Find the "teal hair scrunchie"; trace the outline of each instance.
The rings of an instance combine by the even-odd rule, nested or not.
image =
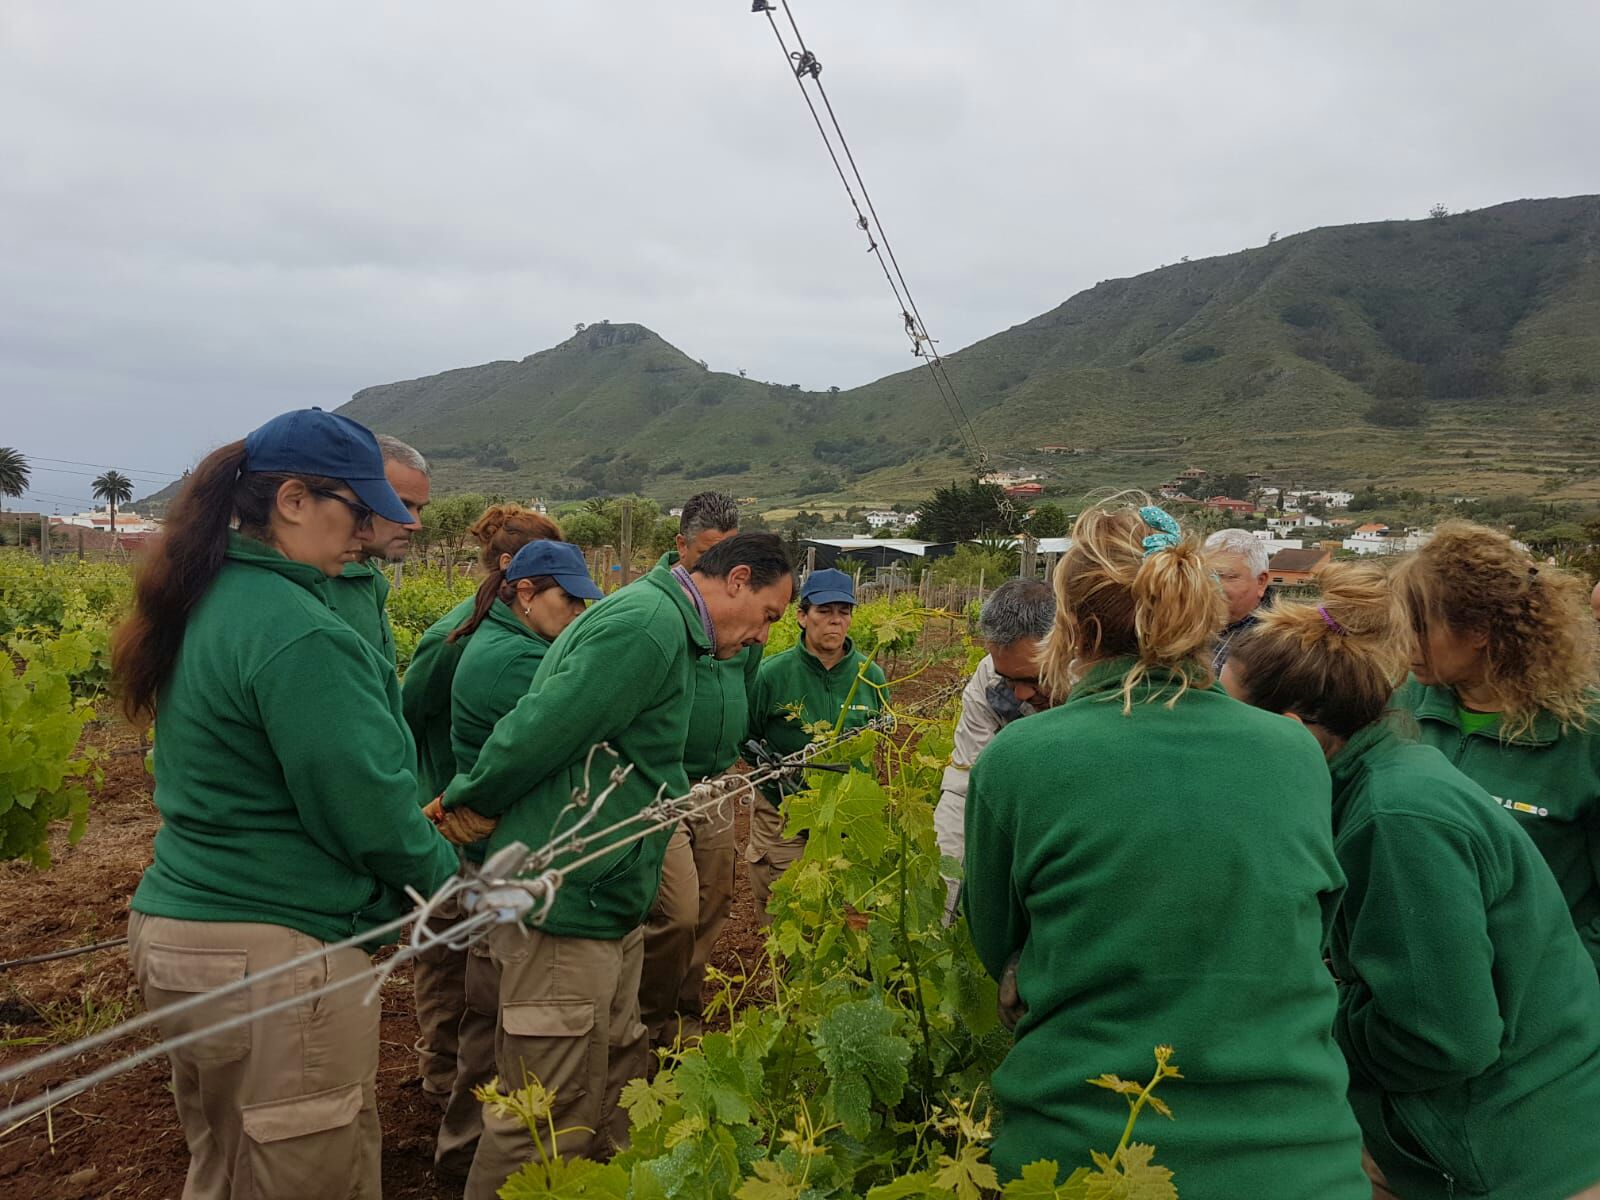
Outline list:
[[[1149,505],[1139,508],[1139,516],[1146,525],[1157,531],[1141,539],[1146,558],[1161,550],[1175,548],[1181,543],[1182,537],[1181,527],[1173,517],[1157,506]]]

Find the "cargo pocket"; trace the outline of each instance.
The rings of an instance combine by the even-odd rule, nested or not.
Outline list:
[[[254,1195],[265,1198],[314,1197],[346,1197],[356,1191],[357,1176],[369,1158],[360,1145],[364,1126],[357,1120],[363,1105],[363,1085],[358,1082],[325,1091],[243,1106],[241,1116]]]
[[[593,1027],[595,1023],[595,1007],[591,1001],[569,1000],[543,1000],[506,1003],[501,1009],[501,1024],[504,1037],[501,1056],[502,1083],[509,1087],[521,1087],[525,1079],[534,1079],[558,1095],[557,1112],[568,1110],[589,1093]]]
[[[147,1008],[154,1011],[242,980],[247,972],[247,951],[182,947],[152,943],[141,950],[139,974]],[[243,1018],[250,1010],[250,989],[242,988],[159,1023],[163,1036],[170,1039],[235,1018]],[[198,1063],[223,1063],[239,1060],[248,1054],[251,1042],[250,1023],[242,1021],[235,1026],[189,1043],[175,1052],[178,1057]]]

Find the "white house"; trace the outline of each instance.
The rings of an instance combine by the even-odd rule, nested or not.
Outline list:
[[[1331,509],[1347,509],[1354,498],[1354,493],[1337,490],[1304,490],[1284,493],[1285,502],[1301,505],[1319,504]]]
[[[111,527],[111,517],[109,511],[104,510],[53,516],[49,519],[53,525],[95,529],[109,531]],[[115,521],[117,533],[153,533],[161,528],[159,522],[139,516],[134,510],[118,510]]]
[[[982,476],[980,482],[988,484],[994,484],[1004,488],[1016,486],[1026,483],[1039,481],[1042,477],[1037,473],[1026,473],[1006,471],[995,471]]]
[[[1272,536],[1272,530],[1265,531],[1251,531],[1256,538],[1263,543],[1269,556],[1277,553],[1282,550],[1297,550],[1305,548],[1303,539],[1287,539]]]
[[[1393,531],[1381,524],[1369,524],[1358,527],[1351,537],[1344,540],[1343,548],[1364,555],[1386,555],[1412,552],[1419,549],[1433,537],[1432,531],[1407,530],[1403,532]]]
[[[869,510],[864,513],[865,518],[872,529],[889,528],[899,528],[910,524],[914,518],[910,515],[888,510]]]

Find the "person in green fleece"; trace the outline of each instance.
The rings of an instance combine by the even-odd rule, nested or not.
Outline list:
[[[584,611],[586,603],[603,595],[591,579],[581,550],[569,543],[539,539],[520,548],[505,568],[490,572],[474,598],[474,611],[448,635],[448,644],[459,651],[459,663],[453,675],[451,736],[459,770],[469,774],[496,723],[528,692],[534,676],[553,640]],[[460,1012],[452,1043],[452,1085],[436,1144],[435,1167],[446,1175],[466,1176],[482,1129],[482,1106],[473,1093],[495,1075],[494,1044],[499,981],[486,947],[481,942],[462,955],[462,972],[454,984],[460,994],[448,997]],[[464,855],[476,864],[483,860],[484,842],[465,845]]]
[[[348,564],[328,582],[328,606],[367,639],[395,668],[397,661],[396,645],[386,606],[391,587],[382,565],[403,562],[409,551],[413,532],[420,529],[421,513],[430,501],[431,477],[425,458],[411,446],[387,435],[376,436],[383,457],[385,477],[411,517],[403,526],[380,519],[363,539],[360,558]]]
[[[1232,696],[1307,728],[1324,750],[1333,782],[1332,815],[1336,852],[1349,884],[1326,945],[1340,991],[1334,1032],[1350,1066],[1350,1102],[1363,1130],[1375,1196],[1427,1200],[1466,1195],[1515,1200],[1600,1198],[1600,986],[1555,880],[1517,820],[1433,748],[1404,739],[1383,715],[1410,654],[1410,630],[1381,565],[1337,562],[1320,572],[1321,603],[1281,603],[1236,641],[1222,678]]]
[[[668,842],[660,889],[646,925],[640,999],[641,1017],[650,1033],[652,1047],[664,1047],[702,1034],[702,992],[706,964],[732,906],[736,852],[732,812],[714,811],[683,821]],[[720,775],[735,761],[748,725],[748,696],[762,657],[760,647],[750,647],[728,660],[705,656],[696,661],[695,697],[683,767],[691,782]],[[654,571],[668,573],[678,564],[691,572],[707,549],[738,532],[738,502],[728,493],[712,491],[690,496],[681,511],[675,549],[664,554]]]
[[[1445,522],[1425,546],[1396,566],[1393,583],[1408,613],[1414,634],[1412,679],[1399,690],[1395,703],[1415,716],[1420,736],[1494,797],[1532,837],[1559,884],[1574,923],[1600,973],[1600,694],[1594,690],[1596,655],[1600,647],[1583,580],[1556,567],[1537,564],[1505,534],[1467,522]]]
[[[1000,980],[1013,960],[1021,1013],[1012,1049],[991,1079],[1000,1115],[991,1158],[1003,1179],[1039,1158],[1073,1163],[1118,1143],[1128,1112],[1088,1081],[1106,1072],[1134,1080],[1148,1073],[1153,1047],[1170,1044],[1185,1079],[1162,1093],[1177,1118],[1139,1136],[1154,1141],[1180,1195],[1198,1200],[1267,1195],[1276,1200],[1367,1200],[1371,1188],[1362,1171],[1360,1134],[1346,1101],[1347,1069],[1331,1033],[1337,997],[1320,949],[1345,881],[1333,850],[1327,772],[1318,742],[1304,729],[1234,701],[1212,682],[1210,654],[1226,605],[1198,541],[1158,507],[1133,508],[1114,497],[1083,512],[1054,575],[1057,610],[1041,666],[1041,681],[1064,703],[1001,730],[972,767],[967,801],[964,906],[973,943],[988,972]]]
[[[131,901],[128,937],[134,971],[151,1012],[328,947],[304,968],[271,977],[218,1003],[159,1023],[164,1038],[176,1037],[346,979],[350,986],[258,1020],[209,1035],[170,1052],[173,1092],[191,1156],[184,1196],[200,1200],[246,1195],[272,1200],[315,1195],[378,1196],[381,1140],[375,1096],[379,1009],[365,1002],[372,965],[361,936],[411,909],[405,888],[432,893],[455,872],[456,852],[430,825],[415,802],[414,747],[400,713],[398,682],[387,660],[326,605],[326,581],[358,556],[376,518],[402,525],[412,518],[385,478],[372,433],[344,417],[312,409],[288,413],[207,456],[190,475],[136,584],[134,611],[115,633],[112,670],[123,710],[136,725],[155,720],[155,803],[162,817],[152,860]]]
[[[826,721],[839,731],[861,727],[884,709],[888,696],[886,680],[880,668],[857,650],[848,633],[855,606],[854,581],[848,573],[835,569],[812,570],[802,587],[797,616],[801,636],[794,645],[762,660],[750,701],[750,731],[771,753],[781,756],[803,749],[813,739],[806,726]],[[764,925],[772,923],[768,910],[772,885],[804,853],[805,833],[785,837],[781,806],[784,792],[777,782],[765,783],[751,805],[750,830],[746,858],[758,921]]]
[[[638,814],[660,795],[683,796],[690,787],[683,765],[694,698],[695,660],[708,653],[727,660],[760,644],[793,597],[793,568],[779,537],[749,532],[726,539],[703,554],[692,573],[679,565],[618,590],[571,625],[551,646],[522,700],[495,725],[469,773],[458,775],[444,793],[443,807],[497,820],[488,851],[518,842],[537,849],[575,822],[574,791],[597,796],[621,768],[629,772],[612,787],[599,820],[602,827]],[[501,979],[495,1056],[502,1086],[517,1088],[532,1076],[556,1091],[550,1118],[555,1149],[566,1156],[606,1157],[626,1141],[627,1119],[618,1102],[623,1085],[646,1070],[647,1038],[638,1014],[644,921],[654,901],[670,829],[662,829],[567,871],[549,909],[538,926],[495,930],[489,946]],[[485,1106],[484,1127],[465,1188],[468,1200],[491,1200],[513,1171],[536,1152],[525,1124]]]
[[[402,710],[418,749],[419,804],[426,804],[440,794],[457,772],[456,757],[451,738],[451,687],[464,644],[450,639],[451,633],[472,618],[478,596],[465,598],[425,631],[418,642],[401,683]],[[439,944],[412,959],[413,990],[420,1037],[416,1045],[423,1093],[441,1108],[447,1108],[456,1089],[458,1045],[464,1023],[471,1023],[466,1002],[467,951]],[[560,528],[547,517],[514,504],[489,506],[467,531],[479,546],[478,568],[486,578],[505,571],[517,551],[535,539],[563,540]],[[451,899],[434,910],[442,923],[460,917],[459,900]],[[453,1126],[448,1111],[445,1126]],[[475,1104],[470,1121],[477,1121]]]

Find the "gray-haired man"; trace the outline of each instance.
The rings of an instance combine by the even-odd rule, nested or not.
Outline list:
[[[963,691],[961,713],[956,730],[952,759],[944,772],[940,799],[933,814],[940,855],[963,862],[965,810],[969,771],[981,752],[1006,724],[1051,706],[1052,698],[1038,678],[1037,660],[1041,643],[1050,630],[1056,608],[1051,586],[1035,579],[1013,579],[1001,585],[985,602],[979,620],[979,636],[988,652]],[[949,892],[947,919],[954,919],[960,883],[947,877]]]
[[[386,608],[390,585],[382,570],[382,564],[403,561],[408,554],[413,533],[421,526],[421,513],[430,501],[430,472],[425,459],[416,449],[388,435],[376,436],[383,457],[385,476],[413,518],[404,526],[375,516],[362,547],[362,559],[346,564],[342,574],[327,581],[328,606],[387,658],[392,667],[397,663],[396,647]]]
[[[1240,529],[1224,529],[1211,534],[1203,544],[1208,558],[1225,594],[1228,604],[1228,624],[1220,633],[1213,654],[1213,668],[1219,675],[1227,659],[1232,640],[1259,621],[1256,611],[1261,604],[1269,586],[1268,556],[1265,544],[1248,531]]]

